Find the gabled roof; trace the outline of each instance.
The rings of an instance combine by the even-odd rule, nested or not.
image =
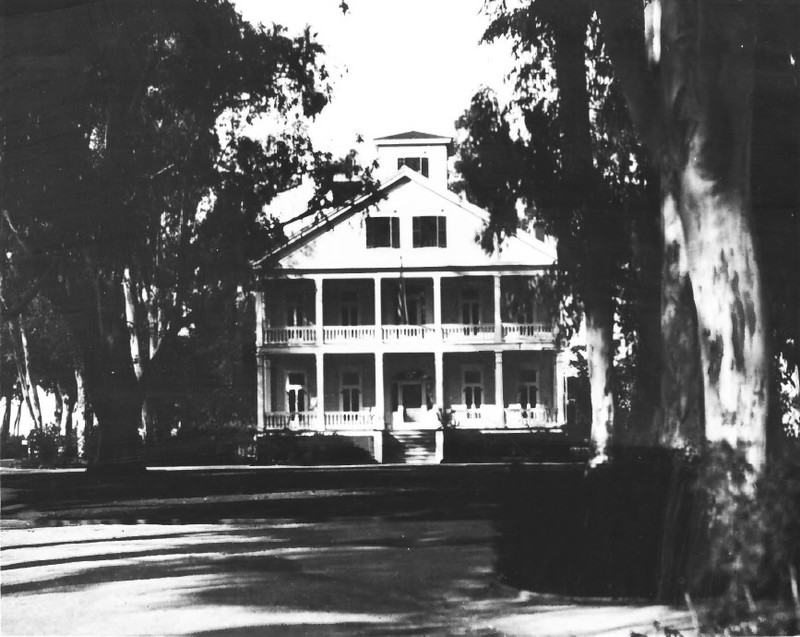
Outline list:
[[[375,142],[395,140],[429,139],[449,139],[449,138],[437,135],[415,131],[409,131],[407,132],[375,138]]]
[[[448,155],[452,155],[453,151],[453,141],[450,137],[434,135],[427,133],[416,131],[410,131],[402,133],[376,138],[374,141],[376,147],[397,146],[446,146],[448,150]]]
[[[341,207],[327,214],[323,211],[309,217],[309,222],[289,237],[286,243],[269,252],[252,264],[256,267],[262,266],[271,259],[278,259],[299,249],[321,234],[326,232],[365,208],[378,202],[392,191],[406,183],[414,182],[478,218],[486,224],[489,220],[489,213],[449,190],[435,187],[430,180],[404,165],[400,170],[380,186],[377,192],[361,196]],[[515,236],[515,239],[555,261],[556,254],[553,248],[537,240],[531,240],[523,234]]]

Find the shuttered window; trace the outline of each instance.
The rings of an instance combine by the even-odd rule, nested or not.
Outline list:
[[[383,247],[400,248],[399,231],[399,217],[371,217],[366,219],[366,236],[367,248],[378,248]]]
[[[419,216],[412,219],[412,244],[414,248],[429,247],[438,247],[443,248],[447,246],[446,216]]]

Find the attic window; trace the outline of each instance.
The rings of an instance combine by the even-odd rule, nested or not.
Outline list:
[[[398,170],[403,166],[406,166],[426,177],[429,177],[429,165],[427,157],[407,157],[403,158],[398,158],[397,163]]]
[[[442,216],[419,216],[412,219],[413,238],[413,248],[430,247],[438,247],[443,248],[447,247],[446,217]]]
[[[366,240],[367,248],[379,248],[384,247],[395,248],[399,248],[399,217],[370,217],[366,219]]]

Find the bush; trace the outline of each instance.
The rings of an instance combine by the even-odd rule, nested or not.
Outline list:
[[[0,447],[0,458],[7,459],[22,459],[27,457],[27,444],[24,436],[10,436]]]
[[[51,423],[46,425],[40,429],[36,428],[31,431],[28,438],[30,458],[37,461],[42,465],[54,465],[60,457],[64,442],[64,437],[61,435],[59,426]]]

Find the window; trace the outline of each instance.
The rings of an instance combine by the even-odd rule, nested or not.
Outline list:
[[[463,390],[464,402],[468,408],[476,408],[481,406],[483,390],[482,381],[482,373],[480,369],[471,368],[473,369],[465,369],[463,373]]]
[[[421,216],[413,218],[412,223],[413,248],[428,247],[438,247],[443,248],[447,246],[446,231],[446,217],[442,216]]]
[[[342,411],[349,412],[358,412],[361,408],[361,381],[359,372],[355,371],[347,371],[342,372],[341,381],[342,390],[341,391],[341,405]]]
[[[427,157],[407,157],[403,158],[398,158],[397,165],[398,171],[402,166],[406,166],[426,177],[429,177],[429,166]]]
[[[340,313],[341,325],[346,326],[353,326],[359,324],[358,319],[358,295],[354,292],[343,292],[341,296]]]
[[[399,248],[399,217],[368,217],[366,220],[366,232],[367,248],[378,248],[382,247]]]
[[[532,408],[536,406],[538,399],[538,375],[536,370],[530,369],[521,369],[519,373],[519,377],[518,400],[523,409]]]

